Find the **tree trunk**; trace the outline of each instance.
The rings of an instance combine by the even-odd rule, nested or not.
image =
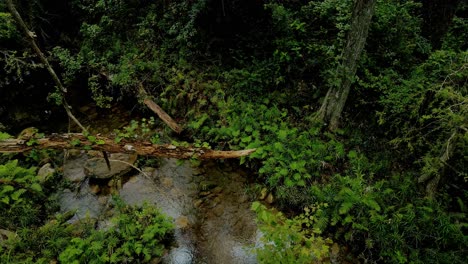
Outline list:
[[[350,30],[348,33],[346,45],[342,53],[342,61],[336,70],[335,78],[338,79],[336,84],[332,84],[327,93],[323,103],[319,111],[319,118],[326,123],[328,123],[329,130],[336,130],[339,124],[339,120],[348,96],[356,71],[359,58],[365,45],[372,17],[374,12],[375,0],[356,0],[354,5]]]
[[[135,153],[144,156],[167,157],[181,159],[199,158],[200,159],[219,159],[238,158],[253,153],[256,149],[251,149],[235,151],[220,151],[203,148],[185,147],[168,144],[162,145],[155,145],[149,142],[127,141],[122,141],[116,144],[115,139],[97,136],[93,143],[88,138],[82,134],[72,134],[53,134],[47,137],[29,140],[19,139],[12,139],[0,140],[0,153],[15,153],[28,151],[34,149],[78,149],[95,150],[112,153]],[[33,146],[28,146],[27,142],[34,142]]]

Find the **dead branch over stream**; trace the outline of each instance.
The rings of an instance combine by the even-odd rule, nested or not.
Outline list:
[[[68,133],[64,134],[53,134],[43,138],[30,140],[30,141],[19,139],[12,139],[0,140],[0,153],[16,153],[25,152],[34,149],[81,149],[105,151],[111,153],[136,153],[143,156],[165,157],[181,159],[188,159],[192,158],[205,159],[221,159],[238,158],[252,153],[257,149],[251,149],[235,151],[222,151],[203,148],[177,146],[169,144],[165,144],[157,145],[150,142],[142,141],[127,141],[123,140],[117,144],[113,139],[100,136],[96,136],[94,143],[89,141],[87,137],[80,133]],[[34,142],[33,146],[28,146],[27,142]]]

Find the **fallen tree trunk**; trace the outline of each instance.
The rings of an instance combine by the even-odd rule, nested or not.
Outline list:
[[[66,134],[53,134],[43,138],[30,140],[12,139],[0,140],[0,153],[16,153],[28,151],[34,149],[81,149],[105,151],[111,153],[136,153],[143,156],[165,157],[181,159],[188,159],[192,158],[205,159],[221,159],[238,158],[253,153],[256,149],[251,149],[235,151],[221,151],[202,148],[176,146],[170,144],[156,145],[149,142],[127,141],[123,140],[117,144],[113,139],[99,136],[94,137],[92,143],[87,137],[80,133],[68,133]],[[27,142],[33,143],[33,146],[28,146]]]
[[[165,123],[174,131],[179,134],[181,133],[182,129],[159,105],[154,102],[145,90],[142,84],[140,82],[139,87],[139,96],[143,98],[143,103],[150,109],[155,113],[156,113],[161,120]]]

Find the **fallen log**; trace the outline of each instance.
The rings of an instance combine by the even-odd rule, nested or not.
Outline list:
[[[80,133],[67,133],[65,134],[54,134],[42,138],[26,140],[22,139],[10,139],[0,140],[0,153],[17,153],[29,151],[33,149],[79,149],[105,151],[111,153],[136,153],[143,156],[166,157],[180,159],[189,159],[193,158],[204,159],[221,159],[238,158],[252,153],[257,149],[251,149],[235,151],[222,151],[203,148],[177,146],[170,144],[164,144],[158,145],[145,141],[129,141],[123,140],[117,143],[114,139],[100,136],[93,136],[92,141],[87,137]]]
[[[142,84],[140,82],[139,87],[139,97],[143,98],[143,103],[150,109],[155,113],[156,113],[161,120],[166,124],[175,132],[179,135],[181,133],[182,129],[161,107],[152,100],[150,95],[146,92]]]

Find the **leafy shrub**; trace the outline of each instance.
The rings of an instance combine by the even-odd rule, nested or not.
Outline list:
[[[447,261],[447,263],[463,263],[466,259],[466,251],[462,245],[466,244],[467,238],[463,233],[463,228],[466,224],[463,219],[465,213],[458,215],[451,215],[446,212],[446,208],[437,202],[421,198],[421,193],[416,189],[415,179],[412,174],[396,174],[389,178],[376,181],[372,180],[372,175],[364,170],[354,168],[349,170],[347,176],[336,175],[331,178],[330,182],[311,187],[311,194],[314,199],[314,204],[326,204],[316,216],[321,225],[316,227],[323,231],[329,230],[334,233],[337,240],[344,240],[346,244],[352,245],[354,252],[362,252],[360,256],[364,260],[384,261],[392,263],[438,263]],[[362,154],[352,154],[350,160],[362,159]]]
[[[322,261],[328,257],[329,247],[333,242],[329,239],[325,239],[320,236],[320,230],[311,228],[314,221],[307,213],[295,218],[291,219],[286,218],[282,213],[267,209],[266,207],[255,201],[252,205],[252,209],[256,212],[258,217],[259,227],[263,234],[262,241],[263,245],[256,249],[257,257],[260,263],[317,263]]]
[[[3,213],[0,218],[0,226],[5,229],[13,229],[17,227],[24,227],[40,223],[39,215],[41,211],[40,201],[44,200],[45,196],[35,173],[36,169],[34,167],[27,169],[18,166],[18,160],[8,161],[5,165],[0,165],[0,209]]]
[[[326,133],[324,137],[320,137],[320,127],[312,126],[307,128],[301,127],[294,127],[288,120],[288,110],[280,109],[274,105],[246,103],[241,101],[228,100],[220,105],[219,114],[221,118],[216,123],[206,122],[202,125],[195,121],[188,125],[206,137],[235,149],[257,148],[256,152],[246,157],[241,157],[241,164],[247,161],[252,161],[250,165],[256,167],[261,175],[265,177],[267,183],[272,189],[280,186],[295,187],[304,187],[315,181],[320,180],[321,175],[327,168],[327,163],[341,160],[345,153],[343,146],[332,134]]]
[[[138,263],[147,263],[153,259],[161,257],[170,241],[173,224],[155,208],[146,204],[141,207],[126,206],[121,202],[117,202],[118,213],[111,220],[112,225],[104,230],[94,230],[95,222],[89,218],[73,224],[66,223],[67,217],[60,214],[40,227],[24,227],[17,229],[16,234],[1,244],[0,259],[1,263],[47,263],[58,260],[62,263],[123,263],[127,262]]]
[[[89,236],[83,237],[78,237],[71,239],[68,246],[60,253],[59,260],[64,263],[117,263],[130,262],[135,263],[148,262],[163,255],[165,248],[165,243],[167,244],[173,225],[155,208],[146,204],[141,207],[133,207],[127,206],[117,200],[118,214],[111,219],[113,225],[107,229],[91,232]]]

